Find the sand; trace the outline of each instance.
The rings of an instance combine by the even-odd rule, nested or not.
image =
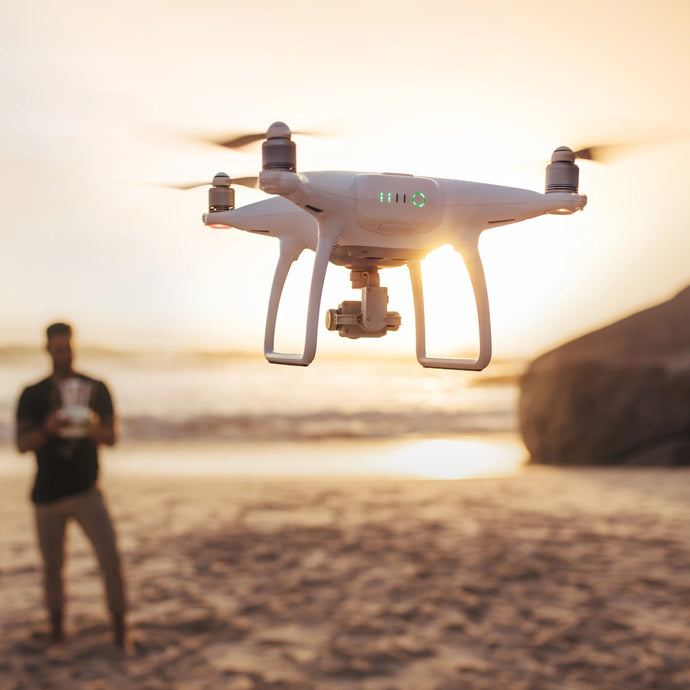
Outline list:
[[[50,646],[46,640],[39,565],[27,495],[28,475],[3,475],[0,494],[0,688],[254,689],[491,690],[536,689],[571,690],[657,688],[667,690],[690,688],[690,470],[528,468],[517,476],[453,481],[367,478],[271,479],[111,475],[101,482],[116,521],[128,578],[131,625],[139,646],[132,654],[122,654],[112,647],[95,558],[76,527],[70,531],[67,574],[69,601],[66,643]]]

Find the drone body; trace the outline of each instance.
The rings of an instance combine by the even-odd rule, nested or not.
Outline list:
[[[362,302],[347,301],[326,314],[327,327],[349,338],[380,337],[400,326],[400,315],[387,311],[387,289],[380,286],[379,269],[407,265],[410,273],[415,309],[417,359],[424,367],[482,370],[491,359],[491,337],[488,295],[477,240],[484,229],[515,223],[545,214],[570,214],[585,207],[587,198],[578,194],[578,169],[575,163],[576,154],[564,147],[556,150],[547,169],[547,190],[544,194],[522,189],[473,182],[390,173],[377,174],[350,172],[296,172],[294,143],[289,128],[282,123],[274,123],[268,131],[263,146],[263,169],[258,178],[260,189],[276,197],[234,209],[234,192],[230,178],[222,172],[215,177],[209,195],[209,212],[202,217],[207,226],[218,228],[230,227],[279,238],[281,248],[269,300],[264,346],[265,355],[269,362],[307,366],[315,357],[321,296],[328,262],[351,269],[352,286],[362,290]],[[462,255],[475,293],[479,330],[479,352],[476,359],[426,356],[426,345],[421,260],[430,252],[447,243]],[[276,320],[283,287],[291,266],[305,248],[316,252],[311,281],[304,347],[302,353],[279,353],[274,350]]]

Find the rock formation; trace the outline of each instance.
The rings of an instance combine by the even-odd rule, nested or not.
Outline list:
[[[543,355],[530,364],[522,379],[519,408],[520,428],[533,462],[567,465],[585,464],[690,465],[690,285],[672,299],[581,337]]]

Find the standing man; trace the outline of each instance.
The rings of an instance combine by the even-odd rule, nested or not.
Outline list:
[[[38,540],[44,567],[44,582],[46,603],[50,616],[52,641],[64,640],[64,611],[63,574],[65,531],[68,521],[74,517],[94,547],[104,578],[108,605],[112,619],[115,645],[125,648],[126,640],[124,585],[114,529],[98,485],[98,444],[114,445],[116,441],[114,409],[109,391],[104,383],[75,372],[73,368],[72,328],[66,323],[54,323],[47,328],[47,350],[52,360],[53,375],[23,390],[17,408],[16,444],[20,452],[34,451],[37,462],[37,472],[31,495],[34,508]]]

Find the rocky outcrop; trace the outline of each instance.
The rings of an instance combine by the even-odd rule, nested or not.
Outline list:
[[[583,464],[690,465],[690,285],[674,298],[572,341],[536,359],[522,376],[519,409],[520,428],[533,462],[569,465]]]

